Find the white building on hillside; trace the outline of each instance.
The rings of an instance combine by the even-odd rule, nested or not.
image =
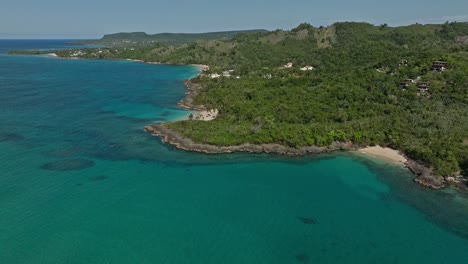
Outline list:
[[[306,66],[299,69],[302,71],[309,71],[314,69],[314,67],[309,65]]]

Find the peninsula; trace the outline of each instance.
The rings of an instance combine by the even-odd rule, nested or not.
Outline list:
[[[149,125],[145,130],[162,137],[164,141],[185,150],[209,153],[222,153],[239,151],[260,152],[300,155],[338,150],[354,150],[377,145],[398,150],[409,160],[405,164],[417,175],[416,182],[437,189],[451,182],[463,187],[468,169],[468,23],[447,23],[439,25],[413,25],[401,27],[377,26],[366,23],[340,22],[327,27],[317,28],[305,23],[291,30],[248,32],[237,34],[230,39],[209,39],[172,44],[155,41],[150,45],[110,46],[98,49],[60,50],[52,52],[64,58],[128,59],[154,63],[206,65],[198,76],[186,82],[189,91],[179,106],[203,112],[211,118],[197,115],[189,120]],[[44,51],[12,51],[11,54],[44,54]]]

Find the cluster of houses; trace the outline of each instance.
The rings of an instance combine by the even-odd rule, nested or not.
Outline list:
[[[80,57],[85,55],[85,53],[83,51],[79,50],[77,51],[76,51],[69,55],[71,57]]]
[[[411,84],[416,84],[416,86],[419,92],[425,92],[429,91],[430,87],[430,83],[428,82],[424,82],[418,81],[418,82],[412,79],[407,79],[401,82],[400,83],[400,87],[401,89],[405,89],[409,88]]]
[[[229,71],[224,71],[221,73],[212,73],[205,75],[212,79],[216,79],[219,78],[224,77],[228,78],[233,77],[240,79],[240,76],[232,76],[234,70],[227,70]],[[288,63],[277,69],[290,69],[294,67],[294,65],[292,62],[288,62]],[[310,65],[306,65],[306,66],[299,68],[302,71],[311,71],[315,69],[316,68]],[[263,78],[267,79],[271,79],[273,77],[272,74],[265,74],[267,75],[263,75]],[[202,72],[203,70],[204,72],[209,70],[209,68],[202,68]],[[198,65],[201,66],[205,66],[203,65]]]
[[[314,67],[309,65],[306,66],[299,69],[302,71],[309,71],[314,69]]]
[[[282,66],[283,67],[276,68],[280,70],[285,69],[291,69],[295,66],[294,65],[292,62],[288,62],[288,63]],[[306,66],[299,68],[302,71],[311,71],[315,69],[316,68],[310,65],[306,65]],[[262,76],[264,77],[262,78],[267,79],[271,79],[273,78],[272,74],[266,74]],[[293,74],[293,76],[298,77],[300,77],[301,76],[297,74]],[[267,68],[266,68],[264,69],[269,69]]]
[[[400,67],[405,66],[409,65],[408,64],[408,60],[401,60],[401,61],[398,66]]]
[[[412,79],[407,79],[402,81],[399,85],[401,89],[405,89],[409,88],[411,84],[415,84],[419,92],[424,93],[424,92],[428,92],[430,88],[430,82],[416,81]],[[434,61],[431,67],[431,70],[437,72],[443,72],[447,69],[448,65],[448,63],[444,61]]]
[[[207,76],[211,78],[212,79],[216,79],[221,77],[225,77],[228,78],[233,77],[232,74],[235,71],[233,70],[227,70],[229,71],[224,71],[221,73],[212,73]],[[235,76],[235,78],[240,79],[240,76]]]
[[[310,65],[306,65],[306,66],[300,68],[301,71],[309,71],[314,70],[314,67]],[[289,62],[282,67],[284,69],[293,68],[294,64],[291,62]]]
[[[86,55],[94,56],[98,56],[100,54],[106,54],[110,52],[109,50],[105,49],[98,49],[93,52],[93,50],[84,51],[80,50],[73,51],[67,55],[69,56],[67,57],[73,58],[77,58],[82,57]]]

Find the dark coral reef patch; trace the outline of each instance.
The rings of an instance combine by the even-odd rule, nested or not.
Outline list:
[[[297,217],[299,221],[300,220],[303,223],[308,225],[315,224],[317,223],[315,219],[308,217]]]
[[[65,171],[80,170],[88,168],[94,166],[95,163],[92,161],[84,159],[66,159],[68,160],[64,160],[46,163],[40,166],[40,168],[45,170],[60,171]]]
[[[96,176],[91,176],[87,178],[91,181],[103,181],[109,178],[108,176],[104,175],[94,175]]]
[[[8,141],[12,142],[16,142],[24,140],[24,136],[20,135],[22,134],[14,133],[0,133],[0,142],[4,142]]]

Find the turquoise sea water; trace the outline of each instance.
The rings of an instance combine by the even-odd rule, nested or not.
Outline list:
[[[198,73],[194,67],[153,65],[124,61],[65,60],[50,57],[14,56],[0,55],[0,263],[468,263],[468,199],[452,190],[435,192],[420,188],[411,181],[412,177],[404,168],[346,153],[300,158],[291,158],[269,155],[205,155],[182,152],[162,144],[160,140],[145,133],[141,127],[150,123],[181,118],[189,114],[175,106],[184,95],[185,89],[181,81]],[[17,47],[28,48],[31,44],[15,41],[0,41],[0,52]],[[32,42],[42,48],[62,48],[63,41],[42,43]]]

